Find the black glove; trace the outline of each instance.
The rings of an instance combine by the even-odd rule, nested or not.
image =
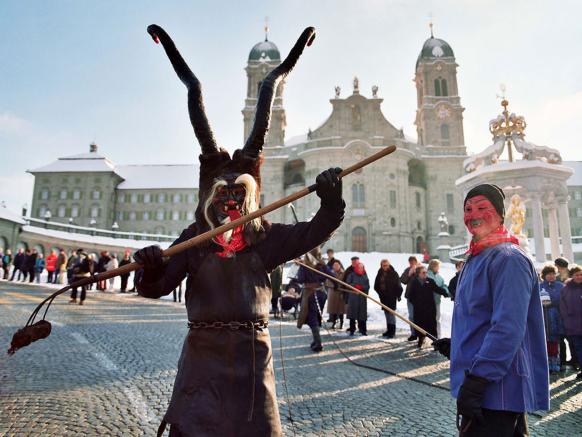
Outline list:
[[[163,253],[161,248],[157,245],[152,245],[139,250],[134,253],[134,258],[136,262],[140,264],[146,269],[161,269],[163,266]]]
[[[442,338],[433,342],[432,345],[435,351],[437,351],[450,360],[450,342],[451,342],[450,338]]]
[[[338,209],[343,207],[342,192],[342,182],[338,176],[342,169],[338,168],[331,168],[324,171],[316,177],[316,192],[321,201],[321,206],[331,209]]]
[[[466,372],[464,381],[459,390],[457,400],[457,413],[466,419],[475,421],[480,424],[484,423],[484,418],[481,406],[484,393],[489,383],[489,381],[484,378],[476,376]]]

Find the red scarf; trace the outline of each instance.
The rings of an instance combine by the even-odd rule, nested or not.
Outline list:
[[[470,243],[469,250],[467,251],[471,256],[475,256],[484,250],[488,248],[504,242],[509,242],[513,244],[519,245],[518,239],[512,234],[508,230],[504,225],[501,225],[489,234],[480,240],[476,241],[472,240]]]
[[[226,241],[224,234],[220,234],[215,237],[214,240],[217,244],[221,246],[223,250],[222,252],[217,252],[217,255],[223,257],[232,257],[234,253],[244,249],[247,245],[244,239],[244,225],[241,225],[233,229],[232,235],[230,240]],[[240,217],[239,211],[229,211],[229,215],[232,221]]]

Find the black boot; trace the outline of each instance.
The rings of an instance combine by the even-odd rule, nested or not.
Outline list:
[[[395,336],[396,326],[393,324],[391,324],[387,326],[387,333],[386,337],[389,338],[394,338]]]
[[[316,327],[311,327],[311,329],[313,337],[313,341],[311,346],[311,350],[315,352],[319,352],[324,348],[322,348],[320,332],[319,326],[314,326]]]
[[[339,315],[340,324],[339,328],[340,330],[343,329],[344,319],[344,315]]]

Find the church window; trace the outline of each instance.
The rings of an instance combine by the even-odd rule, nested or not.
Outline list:
[[[448,230],[450,235],[454,235],[455,233],[455,229],[454,225],[449,225],[449,226]]]
[[[448,124],[442,124],[440,129],[441,131],[441,143],[444,147],[449,145],[450,135],[449,128]]]
[[[396,191],[392,190],[390,192],[390,208],[396,208],[396,199],[397,199],[396,195]]]
[[[352,251],[359,252],[367,252],[367,234],[365,229],[361,227],[355,227],[352,232]]]
[[[47,200],[49,199],[49,195],[50,193],[48,189],[43,189],[40,194],[40,199],[43,200]]]
[[[304,184],[304,180],[303,176],[299,173],[297,173],[293,176],[292,181],[292,185],[297,184]]]
[[[447,193],[446,196],[446,200],[447,212],[450,213],[454,212],[454,197],[452,193]]]
[[[445,79],[441,79],[441,88],[442,96],[448,96],[448,87],[447,82]]]
[[[149,193],[145,193],[143,196],[143,202],[146,203],[150,203],[151,201],[151,195]]]
[[[352,185],[352,203],[353,203],[352,207],[355,208],[364,208],[365,202],[365,190],[364,185],[360,183],[357,183]]]
[[[393,217],[390,218],[390,223],[391,227],[396,227],[396,219]]]
[[[441,96],[441,90],[440,83],[440,79],[436,78],[434,82],[435,90],[435,96]]]
[[[419,192],[415,192],[415,204],[417,209],[421,209],[421,196]]]
[[[417,221],[417,230],[422,230],[422,226],[420,221]]]
[[[62,200],[66,200],[67,198],[67,191],[65,190],[61,190],[59,194],[59,199]]]
[[[444,79],[440,77],[439,77],[434,80],[435,94],[435,96],[448,96],[448,85],[446,79]]]
[[[58,217],[63,218],[66,216],[66,206],[64,205],[59,205],[58,210],[57,208],[57,213]]]
[[[352,105],[352,129],[357,131],[362,129],[362,119],[361,110],[360,106],[356,105]]]

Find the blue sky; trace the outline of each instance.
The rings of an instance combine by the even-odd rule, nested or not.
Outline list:
[[[582,3],[574,0],[561,1],[556,8],[552,2],[479,0],[465,1],[376,0],[370,1],[164,1],[31,1],[3,0],[0,5],[0,25],[3,30],[0,47],[0,200],[16,211],[30,198],[34,178],[24,171],[49,163],[57,157],[86,152],[91,141],[99,143],[100,151],[118,164],[159,163],[193,163],[199,151],[187,117],[185,89],[175,76],[161,47],[155,45],[146,33],[147,24],[158,23],[168,31],[202,83],[208,116],[219,143],[232,151],[243,142],[242,108],[246,90],[245,64],[251,47],[263,38],[264,16],[269,16],[270,37],[284,57],[304,27],[314,25],[318,35],[286,82],[287,138],[315,128],[328,117],[335,84],[348,93],[354,75],[358,75],[363,95],[371,96],[371,85],[379,85],[383,113],[396,127],[403,127],[406,134],[415,137],[416,90],[412,81],[416,59],[425,39],[429,36],[428,21],[432,13],[436,36],[449,42],[456,54],[461,102],[465,108],[465,139],[469,152],[478,152],[491,143],[487,122],[499,113],[499,83],[506,84],[511,110],[527,118],[526,138],[534,143],[559,148],[565,159],[582,160],[582,79],[582,57],[580,53]]]

